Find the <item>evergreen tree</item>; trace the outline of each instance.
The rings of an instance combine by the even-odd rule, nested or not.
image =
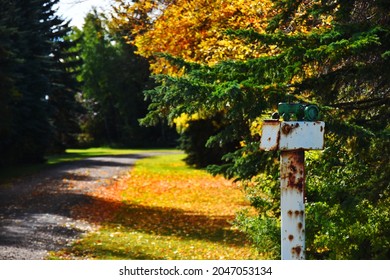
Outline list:
[[[63,21],[55,15],[55,6],[59,0],[23,0],[19,1],[1,1],[1,35],[5,40],[1,42],[2,48],[1,59],[6,67],[2,68],[2,95],[4,99],[3,123],[1,132],[0,149],[2,156],[0,164],[39,162],[43,160],[46,152],[50,146],[56,122],[52,117],[50,110],[56,108],[50,102],[50,98],[55,98],[52,94],[58,90],[60,84],[64,85],[67,81],[61,80],[59,76],[60,66],[55,45],[59,45],[64,28]],[[54,94],[58,96],[66,93],[62,92]]]
[[[48,135],[50,135],[50,128],[47,116],[47,104],[45,97],[49,89],[49,85],[47,75],[47,65],[49,65],[50,44],[49,44],[46,36],[50,31],[50,26],[47,21],[46,15],[48,7],[43,7],[43,1],[6,1],[8,5],[5,6],[9,15],[9,21],[6,23],[8,28],[15,30],[14,36],[12,38],[12,48],[17,58],[17,64],[15,64],[15,85],[16,97],[11,105],[11,110],[12,119],[8,136],[5,144],[2,148],[5,152],[6,157],[2,159],[13,162],[32,162],[41,160],[48,143]]]
[[[16,30],[9,27],[10,17],[9,10],[11,5],[7,2],[8,5],[5,3],[0,6],[0,120],[1,118],[0,127],[0,151],[3,155],[3,159],[0,161],[0,165],[7,156],[6,150],[3,148],[7,145],[9,145],[9,135],[11,134],[12,120],[12,103],[16,98],[15,79],[17,74],[15,70],[15,66],[17,62],[13,48],[13,42],[12,38],[15,34]]]
[[[53,31],[52,46],[52,74],[50,75],[51,87],[51,94],[48,96],[49,114],[50,121],[53,128],[53,137],[50,145],[49,152],[59,153],[64,152],[67,147],[77,146],[77,137],[80,132],[80,128],[79,121],[84,112],[82,105],[75,99],[80,90],[80,84],[77,80],[77,75],[79,74],[82,63],[79,52],[77,48],[78,40],[73,37],[74,32],[67,22],[60,21]]]

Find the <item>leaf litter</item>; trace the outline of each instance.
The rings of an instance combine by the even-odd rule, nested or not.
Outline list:
[[[265,257],[257,253],[247,237],[234,226],[235,213],[244,208],[249,208],[249,203],[245,201],[243,192],[236,184],[219,176],[214,177],[202,170],[197,170],[186,167],[183,161],[183,155],[166,155],[138,160],[136,166],[127,174],[114,181],[109,185],[95,189],[90,195],[92,199],[91,203],[76,206],[71,210],[75,218],[85,220],[100,227],[97,231],[92,232],[76,242],[71,247],[52,254],[52,258],[67,259],[224,259],[261,259]]]

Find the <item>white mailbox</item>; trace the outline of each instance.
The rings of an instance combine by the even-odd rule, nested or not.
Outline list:
[[[320,121],[310,122],[312,121],[284,121],[280,122],[279,120],[265,120],[262,127],[262,133],[260,145],[260,149],[267,151],[278,150],[284,151],[291,150],[322,150],[324,147],[324,133],[325,123]]]

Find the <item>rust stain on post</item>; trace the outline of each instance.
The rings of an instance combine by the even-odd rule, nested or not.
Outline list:
[[[281,175],[288,179],[288,183],[286,187],[298,190],[299,192],[303,192],[305,187],[304,164],[304,151],[293,151],[284,153],[288,154],[287,159],[281,162]]]
[[[281,186],[282,229],[282,259],[304,259],[305,251],[305,246],[304,242],[305,238],[305,216],[304,207],[305,185],[304,158],[304,150],[295,150],[293,151],[282,151],[280,164]]]
[[[302,251],[302,247],[300,246],[295,246],[297,247],[293,247],[291,251],[293,255],[296,255],[298,259],[299,257],[300,259],[300,256]]]

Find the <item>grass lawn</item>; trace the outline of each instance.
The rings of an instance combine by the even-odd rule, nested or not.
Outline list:
[[[65,154],[48,156],[47,159],[47,164],[56,164],[62,162],[78,160],[89,157],[117,155],[132,154],[151,152],[158,151],[156,152],[163,151],[172,151],[175,149],[118,149],[106,147],[95,147],[97,148],[79,149],[67,149]]]
[[[73,212],[77,218],[86,220],[99,226],[97,230],[86,235],[68,248],[51,254],[50,259],[145,259],[149,260],[164,259],[186,260],[195,259],[230,259],[239,260],[264,258],[255,251],[244,235],[232,226],[232,222],[237,211],[248,205],[241,190],[231,182],[221,177],[214,177],[202,170],[197,170],[187,167],[182,160],[185,155],[179,154],[171,154],[139,160],[128,176],[119,181],[108,188],[102,188],[93,194],[93,203],[75,208]]]

